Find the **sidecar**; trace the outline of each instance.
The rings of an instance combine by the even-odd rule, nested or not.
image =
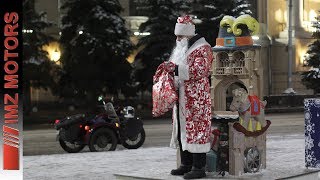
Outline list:
[[[85,127],[87,122],[87,117],[83,114],[75,114],[77,115],[68,116],[60,120],[55,120],[55,124],[54,125],[57,132],[56,140],[59,141],[61,147],[67,152],[71,153],[75,153],[80,151],[85,147],[86,143],[85,143],[83,138],[86,133]]]

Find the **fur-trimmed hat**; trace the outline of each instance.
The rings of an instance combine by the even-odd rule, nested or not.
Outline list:
[[[185,15],[185,16],[178,17],[177,22],[175,26],[175,30],[174,34],[178,36],[178,35],[183,36],[194,36],[195,34],[195,26],[193,22],[191,17],[189,15]]]

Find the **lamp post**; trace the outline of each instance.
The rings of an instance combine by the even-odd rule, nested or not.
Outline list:
[[[293,55],[292,36],[293,32],[292,34],[292,0],[288,0],[288,6],[289,10],[288,19],[288,88],[283,92],[287,94],[291,93],[295,93],[295,92],[292,87],[292,63]]]
[[[288,88],[292,88],[292,51],[293,53],[292,48],[292,0],[289,0],[289,18],[288,16],[289,21],[288,36],[289,36],[288,39]]]

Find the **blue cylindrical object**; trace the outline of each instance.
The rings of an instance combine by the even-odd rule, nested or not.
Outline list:
[[[216,171],[217,157],[216,153],[211,149],[207,154],[206,152],[206,171],[209,172],[214,172]]]
[[[304,100],[305,116],[305,166],[307,167],[320,168],[320,98],[310,98]]]

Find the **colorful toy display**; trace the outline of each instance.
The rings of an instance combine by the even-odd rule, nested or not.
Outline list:
[[[231,175],[240,175],[246,172],[253,173],[266,168],[266,132],[272,122],[265,120],[264,110],[267,102],[261,100],[263,85],[262,81],[263,77],[263,68],[260,61],[260,50],[261,46],[253,43],[252,35],[259,33],[259,23],[249,15],[243,15],[236,18],[227,15],[221,20],[219,34],[216,40],[216,45],[213,49],[214,61],[213,61],[211,78],[212,82],[211,91],[211,97],[214,103],[212,108],[213,110],[213,117],[212,122],[216,129],[213,137],[217,136],[219,140],[213,144],[215,156],[208,154],[206,158],[215,157],[211,159],[216,159],[216,166],[211,165],[210,158],[208,167],[215,167],[216,171],[224,176],[226,171]],[[228,90],[231,95],[232,101],[228,100],[227,96]]]

